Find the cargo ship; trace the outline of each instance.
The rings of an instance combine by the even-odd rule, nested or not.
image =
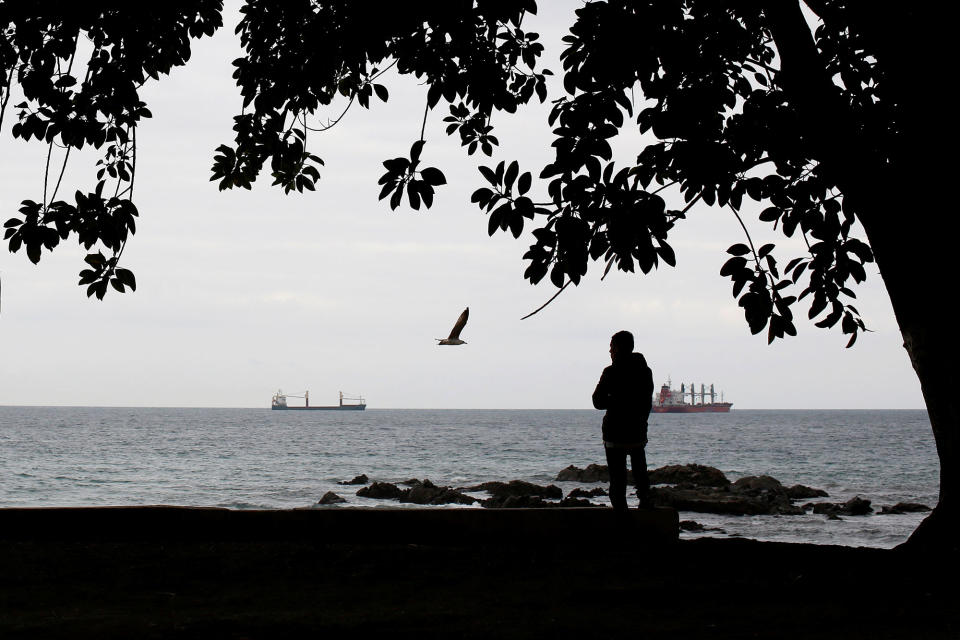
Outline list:
[[[669,379],[661,388],[659,393],[654,395],[652,409],[652,413],[696,413],[729,412],[732,406],[731,402],[724,402],[722,391],[719,396],[721,401],[717,402],[713,384],[711,384],[708,392],[704,384],[700,384],[700,392],[696,391],[695,385],[691,383],[688,391],[686,386],[682,383],[679,390],[672,389],[672,384]],[[689,396],[690,401],[686,402]]]
[[[284,394],[281,389],[272,397],[271,410],[347,410],[360,411],[365,410],[366,406],[364,399],[361,397],[348,397],[344,396],[343,392],[339,392],[339,405],[320,405],[311,406],[309,403],[309,391],[305,391],[303,395],[292,395]],[[305,401],[305,406],[291,406],[287,404],[287,397],[303,398]]]

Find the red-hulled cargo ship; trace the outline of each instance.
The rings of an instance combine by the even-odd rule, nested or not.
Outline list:
[[[695,385],[691,383],[688,390],[683,383],[678,391],[671,388],[672,383],[668,380],[661,388],[659,393],[654,396],[652,408],[652,413],[689,413],[712,412],[729,412],[733,403],[723,401],[723,393],[719,393],[721,401],[717,402],[713,384],[711,384],[708,392],[704,384],[700,384],[700,392],[696,391]],[[691,399],[687,402],[687,397]]]

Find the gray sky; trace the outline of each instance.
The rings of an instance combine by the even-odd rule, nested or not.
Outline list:
[[[601,369],[608,364],[608,337],[620,328],[633,331],[657,381],[714,383],[737,408],[922,408],[922,398],[875,265],[855,304],[871,330],[850,350],[839,330],[825,331],[799,317],[799,336],[767,346],[765,336],[751,336],[727,280],[719,275],[727,246],[744,238],[735,218],[726,210],[697,207],[670,235],[679,263],[645,276],[613,272],[601,283],[602,264],[532,319],[519,320],[556,292],[547,281],[533,288],[522,277],[530,236],[486,235],[487,218],[468,198],[484,182],[474,166],[515,159],[535,175],[551,157],[545,108],[537,106],[494,120],[501,146],[493,159],[468,155],[442,131],[445,106],[431,114],[423,162],[443,169],[448,179],[429,211],[391,210],[377,199],[382,160],[406,154],[419,135],[426,89],[392,72],[383,78],[392,98],[368,111],[355,107],[333,131],[311,137],[311,149],[327,162],[316,192],[285,196],[265,179],[251,191],[219,192],[209,177],[215,147],[232,141],[232,118],[241,106],[230,63],[241,52],[234,32],[237,2],[227,2],[226,25],[213,37],[196,42],[189,64],[145,88],[143,95],[155,117],[139,126],[136,198],[141,217],[123,260],[137,274],[138,292],[90,300],[76,283],[84,252],[71,240],[33,266],[23,253],[0,252],[3,289],[0,319],[0,405],[71,405],[265,407],[278,387],[293,395],[309,388],[314,404],[335,403],[337,391],[364,394],[370,408],[587,408]],[[45,148],[10,138],[15,109],[5,119],[0,158],[0,220],[15,213],[21,199],[41,199]],[[527,29],[539,31],[552,59],[577,2],[544,2]],[[72,156],[61,197],[95,184],[95,155]],[[471,312],[462,347],[436,347],[466,305]],[[789,243],[755,220],[747,221],[756,242]],[[628,163],[640,149],[638,135],[619,141],[618,159]],[[779,252],[781,265],[798,254]]]

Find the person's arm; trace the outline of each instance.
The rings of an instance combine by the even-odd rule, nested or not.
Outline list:
[[[646,414],[650,413],[652,409],[653,399],[655,388],[652,375],[652,371],[648,366],[645,370],[643,389],[646,393],[646,400],[643,406],[646,410]]]
[[[605,369],[592,395],[592,401],[595,408],[601,410],[608,409],[610,402],[610,387],[608,379],[607,370]]]

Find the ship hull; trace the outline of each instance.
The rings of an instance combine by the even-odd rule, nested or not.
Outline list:
[[[730,411],[733,403],[713,403],[704,405],[670,405],[660,406],[654,405],[652,408],[652,413],[726,413]]]
[[[315,410],[338,411],[364,411],[366,407],[365,403],[360,405],[327,406],[290,406],[286,407],[280,406],[272,406],[272,410]]]

